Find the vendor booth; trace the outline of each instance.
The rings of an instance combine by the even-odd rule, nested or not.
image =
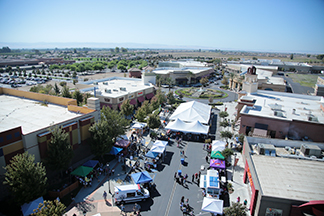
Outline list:
[[[156,140],[153,144],[153,146],[157,146],[166,147],[168,145],[168,141],[166,141]]]
[[[210,117],[211,110],[211,106],[195,101],[189,101],[191,102],[181,103],[179,106],[172,115],[171,114],[170,120],[174,120],[179,119],[183,121],[191,122],[198,121],[202,123],[203,124],[208,124]]]
[[[210,166],[211,168],[220,169],[225,169],[225,162],[224,160],[216,159],[211,159],[210,162]]]
[[[202,207],[202,211],[209,212],[216,214],[218,214],[222,215],[223,213],[223,200],[216,199],[214,198],[204,197]]]
[[[211,158],[216,159],[226,160],[225,159],[223,155],[222,155],[220,151],[212,151],[211,154]]]
[[[157,159],[156,158],[159,154],[160,153],[149,151],[148,151],[145,156],[146,157],[153,159]]]
[[[144,171],[142,172],[131,174],[131,176],[135,184],[141,184],[148,183],[152,181],[153,181],[153,180],[147,171]]]
[[[131,128],[138,134],[142,135],[145,131],[147,127],[147,123],[135,123]]]
[[[86,177],[93,169],[92,167],[82,166],[81,166],[77,168],[72,172],[71,171],[71,175],[81,176],[82,177]]]
[[[122,152],[124,155],[127,155],[128,147],[130,146],[131,142],[128,140],[120,139],[122,140],[118,140],[114,145],[116,147],[122,148],[123,149]]]
[[[88,161],[81,166],[91,167],[93,168],[100,162],[98,160],[90,160]]]
[[[124,150],[121,148],[120,148],[113,146],[110,152],[110,154],[115,155],[116,155],[122,151]]]

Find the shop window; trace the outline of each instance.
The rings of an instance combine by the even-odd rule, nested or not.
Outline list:
[[[10,134],[6,136],[7,140],[11,140],[12,139],[12,135]]]
[[[281,209],[268,208],[267,207],[265,216],[282,216],[283,212]]]
[[[16,137],[14,138],[18,138],[20,135],[20,133],[19,132],[15,132],[14,136]]]

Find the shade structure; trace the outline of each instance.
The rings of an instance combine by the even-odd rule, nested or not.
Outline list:
[[[137,99],[140,103],[144,101],[145,100],[144,96],[141,96],[137,98]]]
[[[131,105],[136,105],[137,103],[136,99],[131,99],[130,102]]]
[[[225,149],[225,147],[226,143],[223,141],[218,140],[214,140],[212,143],[212,151],[221,151]]]
[[[164,147],[168,145],[168,141],[166,141],[156,140],[153,144],[153,146],[159,146]]]
[[[225,162],[224,160],[216,159],[211,159],[210,162],[210,167],[215,168],[221,169],[225,169]]]
[[[115,155],[116,155],[124,149],[113,146],[110,152],[110,154]]]
[[[210,118],[211,106],[195,101],[191,101],[189,102],[183,103],[179,105],[179,106],[171,116],[169,119],[174,120],[178,118],[183,121],[192,122],[197,120],[204,124],[207,124]]]
[[[135,184],[140,184],[147,183],[153,181],[153,180],[147,171],[143,171],[145,172],[142,172],[131,174],[131,176]]]
[[[150,93],[145,96],[147,99],[152,99],[150,98],[154,97],[154,93]]]
[[[29,215],[33,213],[33,210],[37,209],[40,203],[43,203],[44,201],[43,197],[40,197],[35,200],[28,203],[23,204],[21,207],[22,212],[24,216],[25,216]]]
[[[222,155],[220,151],[212,151],[211,154],[211,158],[224,160],[225,159],[223,155]]]
[[[88,161],[81,166],[91,167],[93,168],[100,162],[98,160],[90,160]]]
[[[159,146],[153,146],[150,151],[155,152],[160,154],[161,152],[161,154],[164,153],[165,149],[165,147]]]
[[[124,148],[129,146],[130,145],[130,141],[128,140],[120,139],[122,140],[118,140],[115,144],[115,146]]]
[[[147,124],[141,123],[136,123],[130,128],[140,129],[144,128]]]
[[[202,211],[210,212],[212,213],[219,214],[223,214],[223,200],[216,199],[214,198],[204,197],[202,207]]]
[[[71,175],[74,175],[84,177],[88,175],[93,169],[92,167],[81,166],[79,167],[72,172]]]
[[[148,157],[154,159],[159,155],[159,153],[150,151],[148,151],[145,156],[146,157]]]
[[[183,121],[179,119],[174,120],[176,121],[170,122],[169,122],[165,129],[175,131],[180,131],[185,133],[204,134],[208,134],[209,128],[209,126],[203,125],[201,122],[197,121],[190,122],[188,123]]]

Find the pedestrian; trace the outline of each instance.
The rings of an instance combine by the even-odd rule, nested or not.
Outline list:
[[[111,175],[114,175],[115,170],[113,168],[111,171]]]
[[[205,142],[203,145],[203,150],[205,150]]]
[[[184,201],[184,196],[182,196],[181,199],[181,203],[184,203],[185,199]]]
[[[192,178],[192,182],[194,182],[195,176],[193,173]]]
[[[198,179],[198,173],[195,173],[195,179]]]
[[[201,175],[201,171],[199,171],[198,175],[199,179]]]
[[[121,213],[125,212],[125,208],[123,204],[120,205]]]
[[[238,195],[237,199],[237,203],[241,202],[240,201],[240,197]]]
[[[107,194],[105,190],[103,194],[104,200],[108,199],[107,198]]]
[[[197,184],[199,187],[200,183],[200,178],[198,178],[197,180]]]
[[[185,204],[188,210],[189,210],[189,198],[187,198]]]
[[[184,183],[184,179],[181,175],[180,179],[181,177],[180,182],[181,180],[181,185],[185,184]]]
[[[206,155],[205,159],[208,164],[208,155]]]
[[[245,207],[247,204],[247,199],[245,199],[243,203]]]

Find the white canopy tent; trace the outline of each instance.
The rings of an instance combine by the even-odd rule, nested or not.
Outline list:
[[[156,140],[153,144],[153,146],[157,146],[166,147],[168,145],[168,141],[166,141]]]
[[[208,122],[210,118],[211,106],[195,101],[191,101],[189,102],[183,103],[179,105],[179,106],[171,116],[170,119],[172,120],[176,120],[177,118],[183,121],[191,122],[195,121],[199,121],[204,124],[208,124]]]
[[[159,146],[154,146],[154,144],[150,151],[155,152],[161,154],[159,153],[163,154],[165,150],[165,147]]]
[[[224,141],[218,140],[214,140],[212,143],[212,151],[223,151],[225,148],[226,143]]]
[[[165,129],[175,131],[180,131],[185,133],[204,134],[208,134],[209,128],[209,126],[206,126],[202,124],[198,121],[197,120],[193,122],[187,123],[186,123],[179,119],[177,119],[174,121],[169,123],[165,128]]]
[[[208,197],[204,197],[202,207],[202,211],[210,212],[212,213],[219,214],[223,214],[223,200],[221,200],[213,198]]]

